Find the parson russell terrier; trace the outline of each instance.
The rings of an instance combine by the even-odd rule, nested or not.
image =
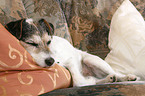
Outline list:
[[[73,86],[80,86],[93,85],[103,83],[115,82],[122,81],[134,81],[138,78],[134,75],[130,75],[132,74],[127,75],[119,74],[114,71],[109,64],[108,64],[103,60],[97,56],[92,55],[86,52],[84,52],[73,47],[68,41],[63,38],[57,36],[53,36],[54,30],[54,28],[52,24],[43,19],[39,20],[37,26],[34,24],[32,19],[22,19],[17,21],[11,22],[9,23],[5,26],[7,30],[19,40],[21,44],[31,55],[39,66],[44,67],[53,66],[53,64],[57,63],[62,66],[68,68],[72,76],[73,80]]]

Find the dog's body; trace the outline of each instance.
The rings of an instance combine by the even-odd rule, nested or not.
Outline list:
[[[119,81],[133,81],[137,79],[137,77],[133,75],[125,75],[114,72],[114,71],[109,64],[108,64],[103,60],[97,56],[92,55],[86,52],[84,52],[75,48],[66,40],[60,37],[52,35],[53,30],[53,26],[45,21],[44,19],[41,19],[39,22],[40,27],[37,28],[33,23],[31,20],[22,20],[14,22],[9,23],[6,27],[13,35],[19,39],[21,43],[32,56],[34,59],[40,66],[45,67],[53,65],[54,63],[58,63],[60,65],[64,67],[67,67],[71,73],[73,80],[73,86],[77,86],[94,85],[98,83],[105,83]],[[22,34],[18,35],[16,33],[16,29],[19,29],[18,32]],[[18,27],[22,26],[24,27],[20,28]],[[17,27],[16,25],[15,23],[17,23]]]

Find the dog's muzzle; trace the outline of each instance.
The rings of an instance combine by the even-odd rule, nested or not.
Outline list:
[[[45,59],[45,63],[49,66],[54,65],[52,64],[56,61],[54,59],[50,57],[50,58]]]

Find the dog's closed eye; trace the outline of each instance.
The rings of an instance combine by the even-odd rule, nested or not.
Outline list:
[[[37,44],[33,42],[26,42],[26,43],[36,47],[38,47],[38,44]]]

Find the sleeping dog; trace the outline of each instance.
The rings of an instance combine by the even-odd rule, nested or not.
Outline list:
[[[37,26],[34,24],[32,19],[22,19],[17,21],[11,22],[9,23],[5,26],[7,30],[19,40],[21,44],[31,55],[39,66],[44,67],[52,66],[57,63],[58,64],[69,69],[70,72],[72,76],[73,82],[73,86],[80,86],[93,85],[102,83],[106,83],[120,81],[134,81],[138,78],[136,76],[129,74],[130,75],[125,75],[117,73],[112,69],[110,65],[100,58],[98,56],[92,55],[86,52],[84,52],[73,47],[68,41],[63,38],[57,36],[53,36],[54,30],[54,28],[52,24],[43,19],[39,20]]]

